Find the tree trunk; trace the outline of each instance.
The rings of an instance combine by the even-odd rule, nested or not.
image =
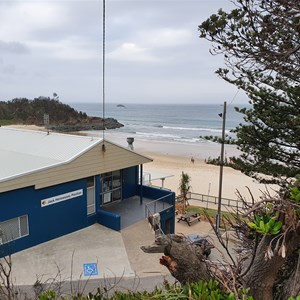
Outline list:
[[[276,287],[276,299],[282,299],[286,300],[290,297],[288,296],[295,297],[300,294],[300,257],[297,250],[292,257],[288,260],[287,264],[285,264],[279,275],[280,275],[277,279],[278,284]]]
[[[205,262],[203,254],[203,249],[199,246],[194,245],[189,242],[184,236],[174,235],[166,235],[162,238],[157,238],[154,245],[144,247],[146,246],[141,247],[142,250],[147,253],[160,252],[165,254],[160,260],[161,264],[167,267],[173,277],[183,284],[194,282],[201,280],[207,280],[211,279],[211,277]]]
[[[295,297],[300,294],[300,268],[297,268],[291,275],[289,279],[284,286],[283,291],[283,293],[282,293],[285,298],[281,298],[287,300],[290,296],[293,297]]]
[[[271,240],[274,236],[264,236],[260,242],[252,265],[248,273],[242,278],[244,286],[247,288],[250,288],[250,293],[254,298],[256,300],[266,300],[273,299],[273,290],[274,284],[280,270],[284,264],[288,256],[292,254],[299,244],[300,240],[299,236],[294,234],[286,238],[286,256],[284,259],[282,256],[276,255],[269,259],[265,259],[265,254]]]
[[[257,300],[268,300],[273,299],[274,286],[280,283],[284,298],[279,299],[288,299],[289,296],[298,294],[300,289],[300,273],[299,268],[295,267],[293,275],[290,279],[283,282],[279,275],[282,274],[283,267],[290,256],[295,255],[295,251],[299,248],[300,240],[300,236],[297,231],[292,231],[285,236],[286,258],[276,254],[270,259],[266,259],[265,255],[270,243],[274,236],[268,235],[264,236],[259,243],[254,260],[247,274],[240,278],[245,288],[250,288],[250,294]],[[202,247],[191,244],[186,237],[177,235],[166,235],[157,239],[153,245],[145,247],[141,247],[144,252],[155,252],[164,253],[164,256],[160,259],[160,263],[168,268],[173,277],[183,284],[204,280],[206,281],[212,278],[211,274],[204,259]],[[251,258],[249,258],[242,267],[241,273],[248,268]],[[292,277],[299,278],[296,280]],[[221,268],[219,271],[222,272]]]
[[[198,246],[193,245],[187,242],[173,242],[165,247],[165,255],[160,259],[160,263],[168,268],[173,277],[175,277],[180,283],[184,284],[194,282],[201,280],[208,281],[211,277],[206,265],[203,254],[202,253],[202,249]]]

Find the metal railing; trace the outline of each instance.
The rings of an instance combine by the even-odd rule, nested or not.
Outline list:
[[[217,206],[218,204],[219,198],[215,196],[208,195],[189,192],[187,196],[187,200],[189,203],[193,201],[195,201],[197,205],[204,207],[204,202],[206,208],[211,208],[211,206]],[[245,204],[241,201],[237,199],[221,198],[221,205],[225,208],[229,209],[227,208],[243,209]],[[182,195],[180,195],[175,198],[176,203],[184,201],[183,200]],[[202,203],[201,204],[201,205],[198,204]]]
[[[143,173],[143,177],[142,181],[143,179],[143,184],[148,185],[151,183],[151,174],[146,172]]]
[[[142,179],[143,185],[150,186],[156,188],[162,189],[164,190],[171,191],[171,189],[163,187],[153,183],[152,180],[152,174],[147,172],[145,172],[143,173],[143,177]],[[139,178],[139,184],[141,183]]]
[[[166,201],[172,194],[171,192],[170,194],[168,194],[155,200],[145,204],[145,217],[147,218],[151,215],[156,214],[154,213],[159,213],[171,207],[173,205]],[[150,206],[154,207],[153,208],[153,210],[150,209]],[[159,209],[156,208],[158,207]]]
[[[152,221],[154,217],[153,217],[154,213],[153,215],[150,210],[147,206],[146,204],[145,209],[145,215],[150,225],[151,225],[155,232],[155,236],[157,237],[158,235],[163,236],[164,236],[164,231],[162,230],[160,222],[156,223],[157,224],[152,224],[150,221],[150,215],[152,218],[153,216]],[[158,229],[159,230],[155,230],[155,225],[157,225]]]
[[[149,216],[153,217],[153,215],[157,213],[161,213],[163,211],[168,209],[173,206],[173,205],[169,203],[168,199],[172,196],[172,193],[169,194],[164,196],[157,199],[146,204],[145,205],[145,216],[149,222]],[[160,223],[155,225],[159,226],[158,227],[159,234],[162,236],[164,236],[164,232],[161,227],[161,225]],[[153,208],[153,210],[150,209],[150,206],[154,207]],[[155,235],[157,235],[157,232],[155,232]],[[159,207],[159,209],[156,208]],[[152,224],[151,224],[152,226],[154,225]]]

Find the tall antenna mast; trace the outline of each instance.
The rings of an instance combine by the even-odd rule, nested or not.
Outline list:
[[[103,134],[103,139],[104,141],[105,122],[105,35],[106,31],[105,24],[105,17],[106,13],[105,0],[101,0],[103,1],[103,19],[102,17],[103,22],[102,41],[102,106],[103,116],[102,114],[103,122],[103,130],[102,128]]]

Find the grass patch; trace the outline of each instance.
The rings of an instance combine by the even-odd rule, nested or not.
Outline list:
[[[197,213],[205,218],[206,218],[206,215],[214,222],[216,218],[217,212],[217,210],[209,208],[204,208],[192,206],[190,206],[186,208],[187,213],[188,212],[191,211]],[[221,212],[221,217],[225,217],[230,220],[234,222],[235,219],[233,215],[229,212]],[[220,227],[223,227],[223,221],[221,221]]]
[[[185,210],[190,211],[191,211],[199,213],[200,215],[204,215],[204,212],[206,212],[209,217],[215,217],[217,213],[217,210],[209,208],[205,208],[190,206]],[[221,212],[222,215],[228,217],[228,218],[232,218],[232,214],[229,212]]]
[[[191,211],[196,213],[203,214],[204,209],[199,207],[188,206],[186,209],[187,212],[190,212]]]
[[[0,125],[3,126],[8,125],[12,125],[16,124],[16,121],[12,119],[0,119]]]

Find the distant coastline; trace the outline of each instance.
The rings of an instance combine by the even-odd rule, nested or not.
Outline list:
[[[120,103],[107,103],[105,107],[105,116],[115,118],[125,126],[118,128],[108,134],[123,136],[124,140],[128,136],[134,137],[136,141],[141,140],[156,143],[160,142],[186,145],[190,147],[197,145],[202,147],[212,143],[215,147],[219,147],[218,141],[221,136],[222,130],[222,119],[219,115],[223,108],[222,105],[212,104],[178,104],[174,105],[160,104],[145,104],[121,103],[126,106],[126,109],[125,109],[116,106]],[[225,133],[234,140],[235,135],[231,130],[236,128],[239,124],[244,122],[242,115],[236,112],[233,105],[228,105]],[[72,103],[73,107],[90,115],[92,113],[96,116],[103,116],[102,106],[97,103]],[[205,139],[206,136],[213,136],[210,140]]]
[[[14,124],[27,125],[45,126],[48,130],[68,132],[74,131],[93,130],[114,129],[122,127],[124,126],[113,118],[102,118],[98,116],[89,116],[84,112],[75,110],[74,108],[69,105],[61,103],[57,98],[53,99],[41,97],[31,100],[24,98],[18,98],[5,102],[0,102],[0,126]]]

